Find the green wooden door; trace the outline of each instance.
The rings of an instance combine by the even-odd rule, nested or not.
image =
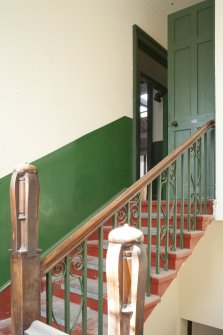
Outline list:
[[[214,78],[214,1],[208,0],[196,5],[175,13],[169,16],[168,27],[168,105],[168,151],[170,152],[180,144],[207,121],[214,118],[215,112],[215,104],[214,97],[215,93]],[[214,197],[214,163],[212,173],[209,176],[209,196]],[[214,162],[214,150],[212,149],[210,153],[210,159]]]

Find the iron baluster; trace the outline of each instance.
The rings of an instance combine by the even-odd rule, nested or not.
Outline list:
[[[196,228],[196,224],[197,208],[197,153],[196,155],[197,149],[197,143],[195,142],[193,148],[194,146],[194,172],[193,189],[194,187],[193,198],[194,207],[193,218],[193,230],[197,229]]]
[[[177,217],[177,161],[174,161],[170,168],[170,172],[169,176],[170,180],[170,184],[172,188],[173,194],[172,200],[172,204],[171,208],[169,212],[169,218],[173,220],[173,224],[171,225],[169,225],[169,235],[172,241],[172,245],[170,247],[171,250],[174,251],[176,250],[176,237]]]
[[[98,287],[98,335],[103,335],[103,226],[101,226],[98,230],[98,234],[99,238],[98,243]]]
[[[161,175],[159,175],[157,179],[157,221],[156,238],[156,273],[159,274],[160,270],[160,228],[161,210],[161,196],[162,186]]]
[[[199,214],[201,213],[202,203],[202,188],[201,184],[202,178],[202,164],[201,160],[202,146],[201,137],[198,141],[197,151],[198,169],[198,190],[199,198],[198,209],[197,213]]]
[[[177,209],[178,205],[177,196],[177,159],[175,162],[175,179],[174,196],[174,214],[173,231],[173,246],[172,250],[175,251],[176,249],[176,239],[177,223]]]
[[[117,228],[117,213],[116,211],[112,218],[112,227],[113,229]]]
[[[52,324],[52,276],[51,272],[50,272],[46,274],[46,314],[47,324],[51,326]]]
[[[163,239],[164,241],[164,253],[162,253],[161,252],[160,257],[163,261],[164,265],[164,269],[166,270],[167,266],[168,250],[166,253],[166,245],[168,244],[167,239],[169,239],[169,224],[167,224],[167,223],[169,219],[169,208],[167,210],[167,200],[165,204],[165,208],[164,210],[163,201],[161,201],[161,209],[163,217],[164,223],[165,224],[161,225],[161,231],[160,244],[161,246]],[[169,174],[168,170],[170,170],[168,168],[162,172],[161,177],[161,194],[165,195],[166,197],[167,193],[166,191],[168,187]],[[169,202],[168,205],[169,206]]]
[[[137,228],[140,229],[141,229],[141,220],[142,204],[142,194],[140,191],[139,195],[138,206],[138,213]]]
[[[128,225],[130,225],[131,217],[131,207],[130,202],[128,202],[127,207],[127,221]]]
[[[169,208],[170,204],[169,199],[169,195],[170,177],[170,168],[167,168],[167,173],[166,190],[166,217],[165,222],[166,230],[165,247],[165,255],[164,270],[168,271],[168,263],[169,245],[169,232],[170,234],[169,227]]]
[[[204,214],[207,214],[207,133],[205,133],[204,136]]]
[[[65,260],[63,260],[56,264],[51,271],[51,276],[52,289],[51,293],[52,293],[51,297],[52,301],[52,321],[54,321],[56,325],[59,330],[63,331],[62,326],[61,326],[59,321],[58,320],[58,316],[56,315],[56,311],[54,311],[54,304],[53,300],[55,289],[57,284],[62,284],[63,280],[64,281],[66,270],[67,272]]]
[[[81,300],[79,305],[79,309],[75,316],[75,317],[72,321],[72,325],[70,330],[70,334],[72,334],[78,321],[80,316],[83,312],[84,296],[84,290],[85,288],[87,293],[87,288],[88,287],[84,286],[83,277],[84,270],[86,267],[86,265],[84,261],[84,242],[79,245],[75,247],[75,251],[73,255],[70,258],[70,270],[69,268],[71,279],[72,277],[72,286],[74,286],[78,284],[81,292]]]
[[[183,246],[183,238],[184,220],[184,154],[182,154],[181,157],[181,205],[180,222],[180,247],[182,250]]]
[[[188,184],[188,194],[187,199],[188,203],[187,210],[187,230],[190,231],[191,227],[191,150],[189,147],[188,152]]]
[[[133,199],[131,203],[131,216],[130,220],[131,224],[136,226],[139,230],[141,226],[141,192],[139,192]]]
[[[66,270],[64,276],[64,291],[65,289],[64,296],[64,312],[65,328],[65,332],[70,333],[70,257],[68,256],[66,256],[65,261]]]
[[[151,236],[152,218],[152,184],[151,182],[148,186],[147,196],[148,198],[148,231],[147,239],[148,237],[147,244],[147,268],[146,293],[147,296],[150,296],[150,291],[151,267]]]
[[[82,276],[83,290],[83,298],[82,315],[82,333],[83,335],[87,335],[87,240],[84,240],[83,245],[83,272]]]

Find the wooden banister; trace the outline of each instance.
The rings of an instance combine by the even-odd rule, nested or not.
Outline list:
[[[108,335],[143,335],[144,315],[144,308],[146,285],[147,261],[147,255],[143,244],[144,238],[143,233],[139,230],[126,224],[123,226],[115,229],[111,231],[108,238],[109,244],[107,252],[106,263],[107,289],[108,313]]]
[[[61,243],[53,250],[42,259],[41,264],[41,276],[44,276],[55,265],[67,255],[70,253],[74,246],[79,244],[91,234],[113,215],[115,211],[121,208],[141,190],[145,187],[155,179],[169,166],[182,154],[196,142],[200,137],[206,133],[208,129],[214,126],[215,122],[214,120],[209,121],[203,126],[187,140],[170,154],[167,156],[144,176],[125,191],[98,213],[81,226],[77,227],[77,230],[70,235]]]
[[[38,216],[39,194],[39,185],[38,172],[35,166],[29,164],[25,164],[15,169],[12,176],[10,186],[11,217],[12,225],[12,248],[10,252],[11,282],[11,308],[12,330],[12,335],[23,335],[25,330],[29,327],[32,322],[40,317],[40,256],[41,252],[38,248]]]

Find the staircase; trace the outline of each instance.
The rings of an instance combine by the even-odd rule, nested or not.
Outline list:
[[[151,251],[151,264],[150,295],[145,297],[144,321],[148,317],[157,304],[160,303],[162,296],[172,281],[177,275],[177,273],[181,266],[193,252],[193,249],[204,234],[206,229],[213,219],[213,201],[209,199],[207,210],[208,214],[197,216],[197,229],[189,232],[187,230],[187,218],[185,215],[184,226],[184,245],[183,249],[179,248],[180,239],[179,238],[179,230],[180,220],[178,220],[177,235],[177,250],[169,252],[169,265],[168,270],[164,270],[164,264],[161,257],[160,270],[159,274],[156,274],[155,265],[156,267],[156,201],[153,201],[153,221],[151,233],[152,244]],[[87,332],[88,335],[98,334],[98,261],[99,251],[98,244],[98,234],[94,233],[87,239]],[[105,259],[108,246],[108,235],[112,228],[112,223],[109,219],[104,226],[103,239],[103,327],[104,329],[103,334],[107,334],[107,310],[106,287]],[[53,298],[55,306],[55,315],[58,325],[53,321],[54,327],[60,327],[64,331],[64,320],[63,316],[64,312],[64,280],[62,279],[55,284]],[[70,299],[71,305],[71,324],[74,320],[74,316],[78,314],[81,298],[82,290],[73,276],[71,279]],[[141,227],[144,237],[145,248],[147,249],[148,235],[147,226],[148,228],[148,201],[142,203]],[[46,291],[45,282],[43,282],[42,291],[42,321],[46,321]],[[71,334],[82,334],[81,318],[79,318]],[[164,239],[161,243],[160,253],[164,252]],[[162,219],[161,227],[165,227],[165,220]],[[76,275],[81,275],[80,271],[76,271]]]
[[[197,216],[197,229],[192,231],[187,231],[187,216],[184,217],[184,244],[183,249],[179,249],[180,238],[179,240],[180,216],[180,203],[178,207],[177,234],[177,247],[176,251],[170,251],[168,259],[169,269],[165,271],[163,262],[161,257],[160,273],[156,274],[155,268],[156,264],[156,245],[157,201],[153,201],[152,207],[153,211],[152,216],[151,242],[152,240],[151,253],[151,267],[150,290],[150,295],[145,297],[145,302],[144,319],[146,320],[158,303],[160,303],[162,296],[172,281],[177,275],[177,273],[181,266],[193,252],[193,249],[204,234],[206,229],[213,219],[213,201],[209,199],[207,209],[207,214]],[[99,251],[98,244],[98,233],[94,232],[87,240],[87,335],[98,334],[98,255]],[[64,277],[56,281],[53,291],[54,316],[56,321],[51,322],[54,327],[64,330]],[[108,245],[108,235],[113,226],[111,220],[108,220],[104,226],[103,239],[103,315],[103,335],[107,334],[107,311],[106,288],[105,258]],[[80,286],[75,278],[71,276],[70,293],[70,305],[71,325],[80,311],[80,305],[82,292]],[[141,229],[144,235],[145,248],[147,248],[148,236],[148,201],[142,201],[141,225]],[[44,277],[42,281],[41,292],[41,321],[46,322],[46,281]],[[10,335],[10,319],[0,321],[0,335]],[[82,334],[82,326],[81,317],[80,315],[71,334]],[[161,243],[160,253],[162,254],[164,246],[164,239]],[[165,221],[162,217],[161,222],[161,227],[165,227]],[[81,275],[81,270],[77,270],[74,275],[78,276]],[[185,202],[185,213],[187,210],[187,205]],[[73,252],[74,257],[76,252]]]
[[[88,220],[60,241],[57,246],[46,255],[41,262],[41,320],[69,334],[107,334],[107,310],[105,260],[108,244],[108,235],[111,230],[126,223],[141,230],[144,235],[144,242],[148,258],[147,288],[145,300],[144,319],[148,317],[157,304],[161,302],[161,297],[177,274],[180,267],[192,253],[193,249],[213,219],[213,200],[207,200],[207,131],[214,126],[210,120],[189,139],[144,176],[110,203],[97,214]],[[10,319],[0,322],[0,335],[10,334]],[[156,200],[152,200],[155,189]],[[184,161],[187,156],[187,167]]]

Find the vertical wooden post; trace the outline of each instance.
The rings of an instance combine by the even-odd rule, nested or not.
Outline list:
[[[11,180],[10,189],[11,214],[12,230],[12,249],[10,250],[11,282],[11,306],[12,328],[12,335],[23,335],[25,331],[33,321],[39,318],[40,314],[40,254],[41,252],[38,248],[38,216],[39,194],[39,182],[36,167],[28,164],[24,164],[14,170]]]
[[[141,231],[126,224],[122,227],[113,230],[109,235],[109,244],[106,262],[107,285],[108,307],[108,335],[143,335],[144,313],[144,306],[146,286],[147,260],[146,252],[143,245],[143,235]]]

